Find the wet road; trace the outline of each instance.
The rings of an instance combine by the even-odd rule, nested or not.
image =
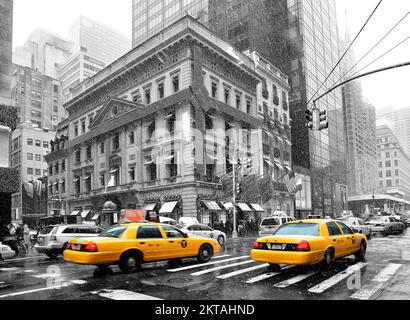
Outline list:
[[[352,299],[356,300],[391,299],[410,299],[410,231],[401,235],[373,238],[369,244],[366,261],[358,263],[351,256],[335,263],[329,271],[311,267],[284,267],[281,271],[274,273],[268,271],[266,265],[250,261],[249,250],[254,239],[229,240],[225,249],[206,264],[200,264],[195,260],[185,260],[179,266],[171,266],[166,262],[145,264],[140,272],[133,274],[124,274],[115,266],[111,267],[112,272],[103,276],[96,274],[94,266],[78,266],[64,262],[62,258],[52,260],[44,256],[32,256],[25,258],[0,261],[0,300],[99,300],[103,299],[122,300],[187,300],[271,300],[290,299],[299,300],[308,299],[317,300]]]

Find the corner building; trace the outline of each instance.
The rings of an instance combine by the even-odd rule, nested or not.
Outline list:
[[[259,176],[264,174],[283,175],[287,167],[291,167],[289,127],[282,124],[274,135],[278,135],[288,152],[263,152],[262,139],[263,122],[270,111],[257,102],[266,77],[270,77],[285,94],[278,102],[288,106],[287,95],[288,91],[287,78],[277,70],[265,71],[265,76],[258,72],[254,59],[233,49],[190,16],[186,16],[147,41],[144,45],[136,48],[93,77],[77,86],[65,106],[69,113],[68,126],[68,140],[58,152],[67,154],[66,163],[67,209],[70,215],[86,215],[104,225],[116,223],[116,216],[110,212],[136,208],[157,209],[160,213],[177,219],[182,216],[198,217],[202,223],[211,223],[210,218],[216,213],[222,221],[226,220],[227,212],[217,202],[226,203],[232,199],[223,197],[219,176],[231,170],[235,151],[238,158],[252,160],[252,173]],[[281,185],[278,191],[289,209],[294,201]],[[271,155],[271,163],[277,163],[274,174],[269,166],[262,165],[263,159]],[[289,119],[288,108],[281,117]],[[46,159],[58,159],[51,153]],[[54,181],[55,177],[51,174],[48,181]]]

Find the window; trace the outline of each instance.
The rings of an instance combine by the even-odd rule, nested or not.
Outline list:
[[[386,152],[385,156],[386,158],[390,158],[390,152]]]
[[[399,176],[399,170],[395,170],[395,176]]]
[[[113,149],[115,150],[119,150],[120,146],[120,139],[119,134],[116,134],[113,139]]]
[[[148,106],[151,102],[151,91],[150,89],[146,89],[145,92],[145,101]]]
[[[104,154],[105,152],[105,142],[101,142],[99,146],[100,154]]]
[[[41,171],[42,173],[41,169],[35,169],[35,175],[37,176],[41,176]]]
[[[81,121],[81,127],[82,133],[83,135],[86,131],[86,120],[85,119]]]
[[[216,82],[212,82],[212,89],[211,87],[212,98],[218,99],[217,98],[218,88],[218,84]]]
[[[391,177],[392,175],[391,171],[389,170],[387,170],[386,173],[386,177]]]
[[[101,173],[100,176],[99,180],[100,182],[100,187],[105,187],[105,173]]]
[[[175,113],[171,114],[166,117],[166,129],[167,129],[169,134],[174,134],[175,129],[176,117]]]
[[[75,161],[76,163],[80,163],[81,161],[81,150],[77,150],[76,152],[75,150]]]
[[[159,227],[155,226],[139,226],[137,232],[137,239],[162,239],[163,237],[160,231]]]
[[[90,144],[88,147],[87,145],[86,154],[87,158],[89,161],[92,157],[92,147]]]
[[[391,166],[391,161],[386,161],[385,163],[385,167],[388,168],[392,167]]]
[[[32,175],[33,175],[34,171],[33,168],[27,168],[27,174]]]
[[[78,123],[75,123],[74,126],[74,136],[77,137],[78,137],[79,133],[78,128]]]
[[[65,166],[65,160],[63,160],[61,166],[62,173],[63,171],[64,173],[66,169]]]
[[[33,146],[33,139],[27,139],[27,145],[32,146]]]
[[[224,90],[224,100],[226,104],[229,104],[230,100],[230,89],[226,88]]]
[[[394,163],[395,166],[399,166],[399,161],[397,160],[395,160]]]
[[[91,173],[86,173],[86,177],[84,178],[84,182],[85,192],[90,192],[92,188],[91,183]]]
[[[79,194],[81,191],[81,180],[80,182],[81,177],[77,176],[75,176],[73,182],[74,180],[74,189],[76,194]]]
[[[53,168],[52,164],[51,164],[48,170],[49,174],[52,175],[53,175]]]
[[[117,238],[121,238],[121,237],[127,228],[128,227],[120,226],[113,226],[100,234],[100,237]]]
[[[247,113],[250,114],[251,112],[251,102],[252,101],[248,100],[246,102],[247,109]]]
[[[174,238],[179,239],[184,238],[184,234],[178,230],[171,226],[163,226],[163,230],[165,231],[167,238]]]
[[[129,179],[130,181],[134,181],[136,180],[135,177],[135,167],[131,167],[129,171]]]
[[[241,109],[241,97],[240,95],[236,95],[236,107],[237,109]]]
[[[154,119],[149,125],[147,128],[148,139],[152,139],[156,128],[156,123]]]
[[[33,160],[33,154],[31,153],[27,153],[27,160]]]
[[[49,143],[44,141],[43,144],[43,148],[49,148]]]
[[[35,146],[37,147],[41,147],[41,141],[39,140],[35,140]]]
[[[386,186],[388,187],[392,187],[392,181],[390,180],[386,180]]]
[[[180,89],[180,85],[179,76],[174,76],[172,79],[173,89],[174,93],[178,92]]]
[[[129,134],[129,144],[132,145],[135,143],[135,135],[134,131],[131,131]]]
[[[383,172],[379,172],[379,178],[383,178]]]
[[[327,227],[329,234],[329,236],[337,236],[342,235],[342,234],[338,226],[333,222],[329,222],[328,224],[327,222]]]
[[[379,162],[378,165],[379,168],[383,168],[383,166],[382,162]]]
[[[42,156],[40,154],[36,154],[35,157],[35,161],[40,161],[38,162],[42,161]]]
[[[159,99],[163,99],[165,94],[164,89],[164,83],[159,83],[158,86],[158,97]]]
[[[341,222],[339,222],[337,223],[342,230],[345,235],[349,235],[353,234],[352,230],[343,223]]]
[[[55,167],[55,174],[58,174],[59,172],[59,162],[56,162]]]

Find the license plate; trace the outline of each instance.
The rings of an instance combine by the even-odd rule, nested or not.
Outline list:
[[[81,245],[77,244],[73,244],[72,246],[72,250],[76,251],[80,251],[81,249]]]
[[[280,244],[275,244],[267,243],[267,248],[270,250],[282,250],[282,245]]]

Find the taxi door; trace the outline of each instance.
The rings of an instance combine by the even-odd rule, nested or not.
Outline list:
[[[345,254],[346,249],[345,246],[345,240],[341,230],[335,222],[327,222],[326,225],[328,230],[330,241],[330,245],[332,245],[335,249],[335,258],[343,257]]]
[[[185,237],[185,235],[180,231],[172,226],[167,226],[163,225],[162,228],[167,241],[167,251],[166,253],[167,259],[176,259],[186,257],[191,257],[196,255],[197,253],[194,242],[190,239]]]
[[[145,225],[138,227],[136,237],[137,242],[137,246],[140,248],[144,255],[144,261],[154,261],[166,259],[167,249],[167,239],[165,239],[158,225]]]
[[[357,237],[355,237],[355,236],[351,229],[341,222],[337,222],[337,223],[342,230],[344,235],[343,234],[344,240],[344,253],[345,255],[349,255],[354,253],[358,251],[359,249],[360,244]]]

